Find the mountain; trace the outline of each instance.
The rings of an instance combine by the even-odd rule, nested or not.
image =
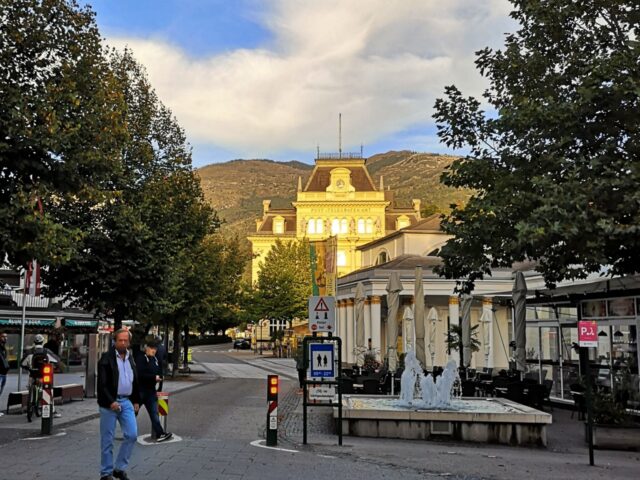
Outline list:
[[[205,166],[198,170],[205,196],[225,222],[224,230],[244,236],[255,231],[255,220],[262,215],[262,199],[271,199],[273,208],[289,207],[296,194],[298,177],[302,177],[303,186],[311,173],[314,166],[297,161],[279,162],[268,160],[234,160],[227,162]],[[470,195],[469,191],[451,189],[439,183],[440,175],[457,157],[453,156],[405,151],[393,151],[382,154],[377,154],[367,159],[366,165],[377,187],[380,176],[384,176],[384,186],[395,192],[395,204],[408,207],[412,198],[422,199],[422,206],[430,206],[434,210],[443,212],[448,210],[451,203],[465,203]]]

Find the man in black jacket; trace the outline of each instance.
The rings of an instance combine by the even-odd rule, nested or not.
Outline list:
[[[137,431],[136,414],[139,408],[139,388],[136,365],[129,349],[131,338],[130,332],[125,329],[120,329],[114,333],[115,344],[113,348],[103,354],[98,363],[98,403],[100,407],[101,463],[100,480],[113,480],[114,477],[121,480],[130,480],[125,472],[137,438]],[[114,467],[113,456],[113,444],[116,422],[120,424],[124,440],[119,450]]]
[[[146,344],[143,351],[136,358],[136,362],[140,387],[140,396],[141,402],[146,408],[150,418],[154,434],[157,442],[163,442],[172,438],[172,433],[165,432],[159,420],[157,399],[156,392],[156,383],[162,380],[162,368],[156,356],[157,346],[155,339],[149,339]]]

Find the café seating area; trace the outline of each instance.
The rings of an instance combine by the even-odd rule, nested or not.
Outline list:
[[[492,369],[484,369],[476,371],[471,369],[465,372],[460,372],[462,397],[500,397],[541,410],[551,406],[550,395],[553,385],[553,380],[545,380],[540,384],[536,378],[527,378],[521,379],[519,372],[513,372],[501,370],[494,377]],[[403,371],[399,370],[393,374],[383,368],[376,371],[363,371],[358,365],[351,368],[342,369],[342,394],[390,395],[391,393],[398,394],[401,388],[400,379]],[[436,367],[431,371],[425,371],[425,375],[431,373],[436,379],[443,371],[443,367]]]

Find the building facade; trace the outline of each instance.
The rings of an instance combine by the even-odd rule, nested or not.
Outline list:
[[[384,182],[381,176],[376,183],[367,170],[366,160],[358,154],[329,155],[318,155],[310,177],[304,186],[299,178],[296,199],[289,209],[271,209],[271,200],[263,200],[263,216],[256,221],[256,232],[248,238],[252,245],[252,282],[256,281],[260,265],[277,239],[286,240],[307,239],[311,241],[320,241],[332,236],[337,237],[337,275],[342,276],[362,267],[362,257],[357,248],[365,244],[417,223],[420,219],[420,200],[413,200],[410,208],[399,208],[394,205],[392,191],[384,188]]]

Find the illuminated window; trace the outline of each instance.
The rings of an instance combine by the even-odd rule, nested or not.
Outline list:
[[[357,226],[357,232],[361,234],[366,232],[365,227],[365,220],[363,219],[358,219]]]
[[[373,233],[373,220],[369,218],[369,219],[366,220],[366,233],[370,234]]]
[[[324,223],[322,219],[317,219],[315,220],[316,224],[316,233],[321,234],[323,233],[324,227]]]
[[[307,233],[311,234],[315,234],[316,232],[316,224],[314,219],[310,219],[308,222],[307,227]]]
[[[273,221],[273,232],[276,234],[283,234],[284,232],[285,223],[284,218],[280,217],[276,217]]]
[[[408,217],[404,216],[400,216],[402,217],[398,217],[397,222],[397,229],[401,229],[409,226],[410,225],[410,221]]]
[[[334,235],[340,233],[340,220],[338,219],[334,219],[332,220],[331,229],[331,233]]]
[[[347,264],[347,259],[346,252],[344,251],[338,251],[337,254],[337,266],[340,267],[345,267]]]
[[[349,233],[348,232],[348,223],[346,218],[345,218],[340,221],[340,233],[345,234]]]

